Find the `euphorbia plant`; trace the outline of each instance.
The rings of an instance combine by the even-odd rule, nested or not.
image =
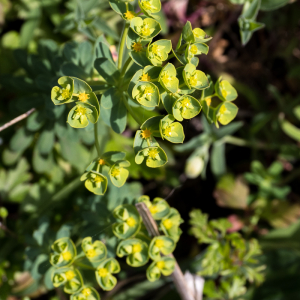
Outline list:
[[[96,194],[102,195],[106,192],[109,176],[111,183],[120,188],[126,181],[129,174],[126,168],[130,165],[123,152],[114,152],[102,153],[98,140],[97,124],[99,117],[118,134],[122,133],[126,129],[128,112],[141,128],[136,133],[134,143],[135,163],[143,164],[151,168],[158,168],[165,165],[168,161],[168,157],[156,138],[160,138],[172,143],[183,143],[185,136],[181,121],[195,117],[203,110],[206,117],[210,123],[226,125],[234,119],[238,109],[232,102],[237,96],[236,91],[229,82],[220,78],[214,85],[209,76],[198,68],[199,60],[197,56],[209,53],[209,48],[206,43],[211,39],[202,29],[198,28],[193,29],[190,22],[185,23],[176,48],[172,50],[172,44],[170,40],[157,38],[161,31],[158,14],[161,8],[160,0],[142,0],[138,3],[141,10],[135,13],[130,1],[110,1],[111,8],[117,13],[121,15],[125,22],[119,45],[118,61],[115,63],[106,42],[103,38],[96,46],[94,66],[99,75],[92,78],[87,82],[71,76],[63,76],[58,81],[59,85],[52,88],[51,99],[56,106],[75,102],[75,106],[70,110],[67,121],[71,127],[82,128],[88,126],[89,122],[95,124],[95,145],[97,149],[97,156],[87,168],[81,178],[87,189]],[[145,119],[143,113],[147,109],[153,116]],[[177,61],[172,58],[176,57]]]

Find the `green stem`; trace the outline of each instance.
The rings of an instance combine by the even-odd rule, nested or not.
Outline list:
[[[129,28],[130,24],[130,22],[126,22],[124,26],[124,29],[122,33],[122,36],[119,48],[118,61],[118,69],[121,70],[122,66],[123,56],[125,45],[125,43]]]
[[[139,120],[139,119],[134,112],[132,108],[129,104],[125,96],[123,94],[122,100],[123,98],[123,102],[126,108],[136,122],[140,125],[143,123]]]
[[[93,267],[82,263],[74,262],[75,265],[79,267],[85,268],[86,269],[95,270],[95,268]]]
[[[103,89],[94,91],[93,90],[94,94],[98,95],[96,94],[102,94],[108,89]]]
[[[173,54],[175,53],[171,53],[170,55],[169,53],[168,60],[176,56]]]
[[[129,56],[124,65],[122,69],[120,79],[121,77],[121,81],[124,81],[122,80],[124,76],[126,71],[133,62],[131,57]]]
[[[95,142],[95,146],[99,157],[101,156],[101,152],[98,136],[98,127],[97,123],[95,124],[94,125],[94,130]]]

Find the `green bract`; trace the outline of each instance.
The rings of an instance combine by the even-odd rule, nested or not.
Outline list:
[[[181,234],[181,230],[179,227],[179,226],[183,221],[179,213],[176,209],[172,208],[171,207],[170,212],[167,216],[163,218],[160,225],[163,232],[167,235],[174,239],[175,243],[176,242],[178,241]]]
[[[182,125],[178,122],[174,122],[175,120],[174,116],[170,114],[160,120],[160,129],[161,137],[173,143],[182,143],[184,139],[184,133]]]
[[[179,81],[176,77],[176,70],[173,64],[169,63],[165,66],[164,66],[159,76],[159,81],[162,86],[168,91],[172,93],[176,93],[178,91],[178,87]]]
[[[77,269],[73,268],[60,268],[53,271],[51,277],[52,282],[54,287],[58,287],[62,285],[64,285],[64,291],[69,294],[73,294],[79,291],[83,285],[83,282],[82,277],[80,273]]]
[[[131,237],[135,235],[140,229],[141,224],[141,220],[138,212],[135,207],[135,206],[127,204],[123,205],[121,205],[114,209],[113,214],[114,216],[117,220],[117,222],[113,224],[113,232],[118,238],[122,239],[126,239]]]
[[[188,45],[186,48],[185,53],[185,57],[188,62],[191,62],[195,55],[206,54],[208,53],[209,49],[209,48],[206,44],[200,43],[194,43],[196,44]]]
[[[135,74],[132,78],[128,86],[128,90],[127,90],[129,95],[133,95],[132,94],[133,89],[137,83],[141,81],[146,82],[150,82],[148,81],[154,80],[158,78],[162,68],[161,67],[151,66],[146,66],[145,68],[138,71]]]
[[[147,56],[148,58],[154,66],[161,66],[164,61],[167,60],[168,56],[169,51],[170,52],[172,48],[172,44],[170,40],[159,40],[149,45],[148,44],[147,52]]]
[[[175,250],[176,244],[174,240],[170,237],[166,236],[158,236],[153,238],[149,246],[149,255],[151,259],[157,261],[161,259],[161,254],[165,255],[169,255],[170,254]]]
[[[148,167],[155,168],[160,167],[166,164],[168,160],[166,154],[162,148],[158,146],[151,146],[141,150],[136,154],[135,161],[137,164],[141,164],[144,160],[146,157],[146,164]]]
[[[51,98],[54,104],[56,105],[60,105],[74,101],[72,98],[73,93],[74,89],[74,82],[72,78],[67,76],[65,76],[58,79],[58,81],[59,85],[63,88],[61,88],[57,86],[53,87],[51,93]]]
[[[105,247],[104,243],[98,240],[96,240],[93,244],[92,241],[92,237],[87,237],[82,240],[82,242],[81,247],[86,256],[91,262],[95,262],[100,261],[106,258],[107,252],[106,245]]]
[[[131,239],[127,239],[120,242],[117,248],[117,252],[116,252],[119,257],[127,256],[126,260],[127,264],[133,267],[139,267],[145,265],[148,261],[149,260],[148,253],[148,246],[146,243],[139,239],[135,238]]]
[[[187,64],[184,68],[183,73],[183,77],[187,86],[190,88],[193,88],[201,90],[206,88],[209,87],[209,83],[208,79],[204,73],[205,72],[199,71],[201,70],[196,70],[196,66],[192,64]]]
[[[141,196],[138,200],[138,202],[144,202],[148,208],[152,215],[155,220],[160,220],[169,214],[170,210],[169,204],[163,199],[158,197],[154,198],[152,204],[149,197],[144,195],[145,196]]]
[[[126,160],[119,160],[121,161],[117,161],[111,168],[109,172],[110,177],[111,181],[115,186],[120,187],[124,185],[128,177],[129,173],[129,171],[124,167],[128,167],[130,166],[130,162]]]
[[[97,291],[97,290],[92,287],[88,286],[83,286],[79,291],[74,294],[71,295],[70,300],[100,300],[100,297]]]
[[[139,0],[139,7],[140,7],[142,12],[147,15],[149,16],[156,17],[151,15],[154,13],[158,13],[161,9],[161,4],[160,0]]]
[[[158,35],[161,30],[161,27],[159,23],[153,19],[145,17],[136,17],[131,20],[130,26],[136,34],[143,38],[144,39],[151,39],[157,35]]]
[[[146,272],[148,280],[152,282],[158,280],[162,273],[164,276],[168,276],[172,274],[175,268],[175,259],[170,257],[162,257],[160,260],[152,262],[152,264],[148,267]]]
[[[147,82],[138,82],[133,89],[132,94],[133,99],[134,99],[142,105],[143,105],[147,107],[153,107],[158,106],[160,99],[160,97],[158,89],[153,83]]]
[[[216,112],[217,119],[222,125],[226,125],[232,121],[236,116],[238,111],[238,107],[234,104],[230,102],[225,102],[223,103],[222,103],[217,107]]]
[[[201,105],[198,100],[191,96],[186,95],[179,98],[174,102],[172,109],[173,115],[178,121],[182,121],[184,119],[190,119],[194,117],[200,113],[201,109]]]
[[[95,107],[86,103],[76,102],[77,104],[76,106],[72,108],[68,115],[68,119],[67,121],[72,127],[77,128],[83,128],[89,125],[89,121],[94,124],[97,122],[98,118],[98,113]]]
[[[72,264],[77,254],[76,248],[73,242],[70,238],[66,237],[57,240],[52,244],[51,248],[53,251],[50,255],[50,262],[53,266],[58,267],[64,267],[68,266]]]
[[[212,39],[212,37],[208,36],[202,29],[198,28],[195,28],[192,30],[195,41],[195,42],[200,43],[206,42]]]
[[[215,91],[219,98],[223,101],[232,101],[236,99],[237,97],[237,93],[235,89],[228,81],[224,80],[220,77],[218,81],[216,82],[215,87]]]
[[[109,258],[100,263],[100,264],[97,268],[95,273],[96,275],[96,279],[98,283],[103,290],[108,291],[112,290],[115,286],[117,282],[117,279],[111,274],[115,274],[120,272],[120,266],[117,260],[113,258]]]
[[[103,195],[106,191],[107,187],[107,178],[103,175],[102,174],[95,171],[90,171],[83,174],[80,179],[81,181],[85,181],[85,187],[90,191],[95,194],[99,195]]]

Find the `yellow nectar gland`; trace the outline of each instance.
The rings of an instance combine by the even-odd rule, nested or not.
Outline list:
[[[146,10],[151,10],[149,11],[153,10],[156,10],[157,8],[152,5],[152,0],[142,0],[141,3],[142,7]]]
[[[85,297],[90,296],[92,293],[91,289],[87,288],[84,288],[81,292]]]
[[[167,73],[166,71],[162,76],[161,79],[165,85],[169,85],[169,84],[172,79]]]
[[[62,89],[61,96],[65,99],[71,98],[70,97],[71,95],[70,90],[66,89]]]
[[[190,52],[193,54],[197,54],[198,48],[194,45],[192,45],[190,49]]]
[[[98,271],[98,275],[101,277],[106,277],[109,273],[107,269],[105,268],[100,268]]]
[[[133,50],[133,51],[138,52],[140,52],[141,51],[143,47],[141,43],[139,42],[135,42],[135,44],[134,42],[132,46]]]
[[[146,86],[143,92],[143,93],[147,95],[151,95],[154,91],[152,87]]]
[[[142,251],[142,246],[139,244],[135,244],[134,246],[133,244],[132,251],[134,253],[138,253]]]
[[[151,52],[160,57],[162,56],[162,55],[161,51],[165,48],[164,46],[160,46],[156,44],[155,43],[152,47],[151,51],[153,51]]]
[[[101,165],[105,165],[105,160],[103,159],[99,159],[98,163]]]
[[[87,110],[85,107],[79,106],[76,108],[76,115],[84,116],[86,114]]]
[[[62,253],[62,256],[65,261],[68,261],[72,259],[72,255],[70,251],[65,251],[67,252]]]
[[[163,224],[166,229],[169,229],[173,227],[173,223],[172,220],[168,219],[167,219],[163,221]]]
[[[189,80],[190,85],[192,86],[196,86],[198,81],[197,78],[197,74],[193,75],[192,75]]]
[[[171,136],[172,134],[172,130],[171,126],[168,126],[164,131],[164,135],[167,136]]]
[[[211,104],[211,98],[209,98],[205,99],[205,100],[208,106],[212,105]]]
[[[150,81],[151,79],[151,77],[146,73],[144,74],[140,77],[141,82],[142,81]]]
[[[91,249],[86,252],[86,256],[89,258],[92,258],[96,256],[97,254],[95,250],[96,249]]]
[[[90,95],[89,95],[84,92],[80,93],[79,92],[78,99],[80,101],[85,102],[89,99]]]
[[[181,106],[184,108],[192,108],[191,102],[188,98],[184,98],[181,102]]]
[[[164,245],[164,241],[161,239],[157,239],[155,243],[155,246],[159,248],[162,248]]]
[[[97,175],[96,176],[94,179],[94,182],[99,183],[103,182],[104,180],[101,176]]]
[[[76,275],[74,271],[67,271],[65,274],[68,281],[72,280]]]
[[[149,25],[148,23],[144,21],[144,22],[141,29],[140,30],[141,34],[144,36],[149,36],[151,33],[151,29],[150,31]]]
[[[120,168],[116,168],[116,167],[112,169],[111,174],[113,177],[118,177],[119,176],[121,172]]]
[[[126,221],[127,225],[130,227],[134,227],[136,225],[136,221],[133,217],[129,217]]]
[[[156,205],[152,205],[149,209],[151,213],[152,214],[156,214],[158,211],[159,213],[159,211]]]
[[[148,153],[148,156],[152,159],[156,159],[159,153],[160,152],[156,149],[150,149]]]
[[[128,11],[125,13],[124,14],[125,19],[129,20],[133,19],[136,15],[135,13],[131,11]]]
[[[224,86],[225,82],[221,82],[220,85],[222,95],[225,99],[231,92],[230,91],[226,91],[226,87]]]
[[[222,116],[225,112],[226,113],[227,110],[224,104],[223,104],[220,109],[219,112]]]
[[[143,139],[147,139],[151,137],[151,131],[148,129],[144,129],[146,130],[142,130],[141,135],[141,136]]]
[[[164,268],[165,266],[165,262],[163,261],[158,261],[156,264],[156,265],[160,270]]]

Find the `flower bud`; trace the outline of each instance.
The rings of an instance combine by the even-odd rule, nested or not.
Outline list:
[[[188,178],[194,178],[198,177],[201,173],[204,167],[204,161],[202,157],[199,157],[195,156],[189,159],[188,160],[185,167],[185,173]]]

